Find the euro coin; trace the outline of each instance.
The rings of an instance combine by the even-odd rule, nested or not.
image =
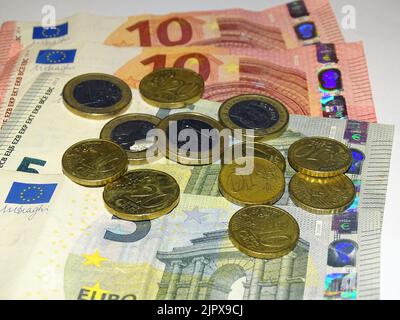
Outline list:
[[[281,103],[273,98],[261,95],[251,94],[246,94],[233,97],[227,100],[220,106],[219,113],[219,119],[224,126],[232,130],[242,130],[242,137],[251,137],[258,141],[262,141],[274,139],[283,134],[287,128],[289,121],[289,114],[287,108]]]
[[[69,110],[78,115],[91,118],[105,118],[119,113],[126,109],[130,105],[132,98],[131,90],[125,82],[115,76],[99,73],[88,73],[73,78],[64,86],[62,94],[64,103]]]
[[[105,186],[103,194],[105,205],[108,211],[119,218],[132,221],[139,221],[155,219],[169,213],[176,207],[179,202],[180,194],[180,189],[178,184],[174,178],[165,172],[147,169],[140,169],[127,172],[127,173],[117,180]]]
[[[285,158],[280,151],[273,147],[269,145],[262,143],[256,143],[250,144],[242,143],[240,144],[236,144],[225,150],[222,159],[224,164],[230,163],[236,159],[241,157],[245,157],[252,156],[262,158],[270,161],[276,165],[280,168],[283,173],[286,169],[286,162]]]
[[[178,68],[163,68],[154,71],[144,77],[140,82],[139,87],[139,91],[144,101],[151,105],[161,108],[173,109],[176,108],[181,108],[196,102],[202,97],[204,90],[204,80],[200,75],[190,69]]]
[[[128,164],[127,156],[124,150],[118,145],[110,141],[99,139],[87,139],[79,142],[73,145],[66,150],[62,158],[62,169],[64,174],[73,181],[78,184],[89,187],[102,186],[117,179],[126,172]]]
[[[289,195],[295,205],[309,212],[317,214],[334,214],[343,213],[354,201],[356,194],[355,186],[351,180],[345,175],[340,175],[333,177],[323,178],[311,177],[301,173],[297,173],[292,178],[289,184]]]
[[[279,208],[265,205],[258,205],[239,209],[231,218],[229,222],[228,232],[231,241],[238,250],[251,257],[262,259],[274,259],[279,258],[291,252],[297,245],[299,238],[300,230],[297,221],[287,212]]]
[[[142,164],[154,161],[158,159],[160,155],[157,150],[155,142],[155,138],[150,132],[157,127],[160,121],[158,117],[146,114],[126,114],[113,119],[104,126],[100,134],[100,138],[113,141],[122,147],[126,152],[130,163],[135,164]]]
[[[288,159],[289,163],[295,170],[310,176],[319,177],[332,177],[346,172],[352,164],[352,155],[350,150],[343,144],[336,140],[322,137],[308,137],[297,141],[291,145],[288,151]]]
[[[164,132],[167,139],[165,146],[161,146],[161,150],[167,158],[184,165],[206,165],[219,160],[224,147],[224,143],[228,140],[228,137],[224,137],[221,132],[224,128],[219,122],[212,118],[204,115],[192,112],[183,112],[174,114],[162,119],[158,127]]]
[[[283,173],[278,166],[265,159],[254,157],[244,157],[235,160],[232,164],[226,164],[222,166],[219,176],[219,189],[222,195],[228,200],[238,205],[243,206],[262,204],[271,205],[278,201],[282,196],[285,189],[285,181]]]

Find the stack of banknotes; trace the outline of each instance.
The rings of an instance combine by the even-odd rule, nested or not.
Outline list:
[[[394,130],[393,126],[378,124],[363,43],[345,43],[328,0],[301,0],[256,12],[240,9],[174,13],[163,15],[137,15],[126,17],[104,17],[80,14],[58,21],[53,28],[43,27],[40,22],[8,21],[0,27],[0,299],[80,299],[84,300],[183,299],[241,299],[260,300],[327,299],[347,300],[380,298],[380,242]],[[61,159],[65,151],[76,142],[99,137],[101,130],[110,119],[89,119],[77,116],[65,107],[62,96],[63,88],[71,78],[90,72],[112,74],[130,85],[132,102],[124,113],[142,113],[163,118],[179,112],[196,112],[217,119],[221,103],[240,94],[258,94],[276,99],[288,109],[290,116],[287,130],[279,137],[267,142],[287,158],[289,146],[302,138],[315,136],[335,139],[349,148],[353,159],[347,174],[355,186],[354,202],[343,213],[322,215],[310,213],[295,205],[290,198],[287,186],[295,171],[288,163],[285,172],[286,190],[276,205],[294,217],[299,226],[299,240],[291,253],[276,259],[258,259],[242,253],[230,241],[228,233],[229,220],[241,207],[224,198],[218,188],[219,162],[204,166],[184,165],[165,159],[147,164],[130,164],[128,169],[147,168],[167,172],[179,183],[180,202],[171,213],[154,220],[130,221],[111,215],[103,204],[102,189],[81,187],[63,175]],[[200,74],[204,81],[203,98],[181,109],[158,108],[144,101],[138,89],[140,81],[152,71],[165,67],[188,68]]]

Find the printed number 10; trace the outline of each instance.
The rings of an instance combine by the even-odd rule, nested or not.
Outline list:
[[[183,55],[177,58],[172,67],[180,68],[184,68],[187,61],[191,59],[197,60],[199,70],[198,73],[203,77],[204,81],[207,81],[210,75],[211,70],[211,66],[208,57],[200,53],[188,53],[190,54]],[[165,54],[161,54],[157,55],[153,55],[140,62],[144,65],[149,65],[153,64],[153,70],[155,70],[166,67],[166,63],[167,57]]]
[[[174,17],[162,22],[158,26],[156,31],[158,39],[161,44],[165,46],[173,46],[182,45],[188,43],[192,39],[193,31],[191,26],[189,22],[182,18]],[[140,21],[126,29],[131,32],[138,30],[140,41],[140,45],[144,47],[152,46],[151,39],[150,28],[150,24],[149,20],[143,20],[145,21]],[[168,28],[170,24],[175,22],[180,26],[181,30],[181,38],[176,40],[171,40],[168,34]]]

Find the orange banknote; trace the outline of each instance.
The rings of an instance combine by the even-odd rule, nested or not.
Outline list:
[[[51,28],[45,27],[39,22],[7,21],[2,25],[0,33],[0,65],[2,65],[18,51],[34,43],[51,45],[68,41],[91,41],[97,43],[115,46],[136,46],[147,47],[162,46],[166,47],[188,45],[214,45],[226,47],[277,49],[283,49],[294,48],[319,42],[332,43],[343,42],[342,35],[334,14],[328,0],[301,0],[256,12],[242,9],[235,9],[208,11],[171,13],[164,15],[138,15],[126,17],[103,17],[85,14],[78,14],[59,21]]]
[[[200,74],[206,82],[204,99],[221,102],[232,96],[247,93],[257,93],[274,97],[286,105],[290,113],[323,117],[376,122],[376,118],[365,56],[362,43],[322,44],[282,51],[274,50],[225,48],[208,46],[196,46],[165,48],[119,48],[85,42],[71,42],[55,45],[51,47],[33,46],[22,51],[7,68],[9,72],[0,77],[0,109],[4,116],[6,110],[12,110],[21,93],[22,88],[30,85],[41,72],[64,73],[72,76],[90,72],[101,72],[114,74],[128,83],[132,89],[137,89],[140,81],[144,76],[156,69],[166,67],[183,67],[192,69]]]
[[[347,118],[371,122],[376,122],[376,118],[366,62],[362,44],[357,42],[349,44],[323,44],[284,51],[244,49],[228,49],[212,47],[195,47],[175,48],[166,50],[146,49],[119,68],[114,74],[124,80],[133,88],[137,88],[140,81],[145,75],[156,69],[166,67],[181,67],[190,68],[201,74],[206,83],[204,99],[221,102],[235,95],[249,93],[256,93],[274,97],[284,103],[292,114],[297,114],[338,118]]]

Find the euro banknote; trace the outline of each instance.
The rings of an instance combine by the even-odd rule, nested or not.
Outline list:
[[[90,120],[73,115],[63,106],[60,93],[69,77],[63,74],[42,73],[31,85],[0,133],[1,156],[0,160],[2,184],[0,188],[1,268],[0,295],[5,298],[128,299],[373,299],[379,298],[380,237],[393,136],[393,127],[381,124],[291,115],[288,129],[284,135],[270,142],[286,156],[289,146],[295,141],[306,136],[324,136],[337,139],[350,147],[353,155],[353,162],[348,174],[356,186],[357,196],[350,208],[340,215],[328,216],[312,215],[293,205],[287,191],[277,205],[290,212],[298,220],[301,230],[301,240],[292,254],[277,260],[255,260],[241,254],[230,243],[226,232],[228,219],[239,208],[223,199],[218,190],[218,176],[220,165],[216,163],[209,166],[183,166],[163,159],[145,166],[167,172],[176,177],[182,191],[180,204],[171,214],[151,222],[135,223],[116,219],[106,211],[101,199],[101,189],[85,188],[74,184],[61,174],[61,157],[68,146],[82,139],[97,137],[107,120]],[[141,112],[164,117],[172,112],[195,111],[217,118],[219,103],[206,100],[202,100],[186,108],[172,111],[149,106],[142,101],[137,91],[132,89],[134,103],[127,112]],[[288,164],[285,177],[287,184],[294,172]],[[41,193],[39,199],[35,195],[36,189]]]
[[[232,245],[227,234],[227,226],[230,218],[239,208],[221,197],[198,194],[191,186],[195,174],[188,169],[181,173],[175,166],[158,168],[175,175],[184,191],[179,204],[169,215],[150,221],[135,222],[116,219],[104,209],[100,188],[84,188],[74,184],[61,175],[50,175],[19,172],[0,171],[0,297],[4,299],[136,300],[149,299],[182,300],[247,299],[252,300],[351,299],[375,299],[379,297],[379,272],[380,214],[373,209],[358,208],[359,217],[356,230],[351,234],[337,234],[333,217],[312,215],[289,204],[280,206],[294,216],[300,227],[300,238],[296,247],[290,254],[275,260],[254,259],[243,254]],[[209,188],[203,179],[196,182],[197,190]],[[41,192],[41,197],[37,198],[32,190]],[[298,125],[305,118],[299,117]]]
[[[299,0],[257,12],[240,9],[173,13],[162,15],[136,15],[125,17],[104,17],[85,14],[78,14],[56,22],[53,26],[44,25],[40,22],[7,21],[2,25],[0,33],[0,66],[20,50],[29,46],[33,43],[48,43],[52,44],[72,40],[90,41],[115,46],[139,46],[144,47],[161,46],[166,47],[188,45],[216,45],[228,47],[255,47],[269,49],[287,49],[322,42],[343,42],[342,36],[334,14],[328,0]]]
[[[62,172],[60,159],[67,148],[74,143],[80,140],[98,137],[103,126],[107,123],[108,119],[96,120],[79,117],[72,113],[64,106],[61,94],[63,87],[71,77],[65,74],[41,73],[32,83],[13,111],[0,132],[0,168],[13,171],[19,168],[23,171],[44,173],[49,174]],[[337,119],[311,117],[292,115],[288,131],[283,137],[270,142],[286,154],[288,146],[296,140],[304,136],[326,136],[339,140],[353,148],[355,161],[352,170],[358,174],[365,174],[364,179],[369,176],[365,170],[371,170],[376,173],[371,174],[371,183],[376,184],[378,180],[382,185],[375,187],[361,188],[361,192],[367,192],[368,196],[360,198],[361,204],[376,205],[383,209],[392,141],[393,127],[380,124]],[[175,112],[195,111],[218,119],[218,112],[220,103],[202,99],[198,102],[185,108],[173,110],[169,109],[160,109],[144,102],[137,90],[132,89],[133,101],[126,113],[146,113],[163,118]],[[297,127],[290,127],[297,122],[302,123]]]
[[[119,48],[86,42],[65,42],[51,46],[34,45],[20,52],[18,59],[9,61],[7,69],[11,71],[2,73],[0,80],[0,116],[3,122],[7,120],[17,101],[24,91],[23,87],[28,87],[41,72],[63,73],[71,76],[89,72],[101,72],[113,74],[125,81],[132,89],[137,89],[140,81],[144,76],[156,69],[164,67],[181,67],[190,68],[201,74],[206,84],[203,99],[221,102],[235,95],[246,93],[256,93],[273,97],[282,102],[288,109],[290,113],[331,118],[376,122],[376,118],[367,65],[362,43],[322,44],[282,51],[274,50],[225,48],[200,46],[165,48]]]

